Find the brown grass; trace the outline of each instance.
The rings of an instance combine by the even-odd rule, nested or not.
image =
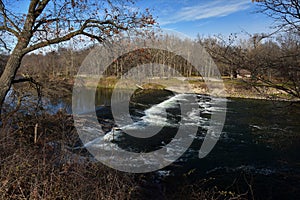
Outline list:
[[[136,186],[132,175],[115,171],[103,165],[92,161],[86,157],[82,158],[79,153],[75,154],[67,150],[65,146],[70,146],[75,145],[78,141],[70,116],[59,113],[54,116],[46,115],[39,118],[39,120],[26,118],[18,119],[18,126],[14,128],[10,125],[2,126],[0,130],[0,157],[1,161],[0,168],[0,199],[101,199],[130,199],[131,192],[135,190]],[[38,121],[39,125],[38,131],[40,135],[36,144],[34,143],[33,134],[34,124]]]

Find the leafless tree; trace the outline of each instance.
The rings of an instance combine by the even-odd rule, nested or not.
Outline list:
[[[300,1],[298,0],[256,0],[256,1],[259,6],[259,8],[258,12],[261,12],[274,19],[277,25],[277,28],[292,31],[300,32]]]

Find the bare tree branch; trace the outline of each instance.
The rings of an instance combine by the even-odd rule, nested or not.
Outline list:
[[[292,29],[299,31],[300,31],[300,1],[298,0],[264,0],[262,1],[257,1],[260,8],[257,12],[261,12],[274,19],[277,23],[279,27],[279,28],[291,30]]]
[[[10,47],[9,49],[8,47],[5,41],[4,42],[2,38],[0,38],[0,42],[2,43],[4,48],[8,51],[11,51]]]
[[[12,21],[8,15],[4,5],[2,1],[0,1],[0,12],[3,18],[3,24],[4,25],[0,26],[0,30],[7,31],[13,34],[17,37],[18,37],[20,30],[18,26]],[[13,27],[8,27],[10,26],[7,24],[9,24]]]
[[[14,36],[19,37],[19,32],[18,32],[13,29],[6,26],[0,26],[0,30],[2,31],[6,31],[12,33]]]

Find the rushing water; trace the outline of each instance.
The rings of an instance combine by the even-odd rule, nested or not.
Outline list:
[[[94,145],[101,140],[132,152],[150,152],[161,148],[173,139],[181,123],[186,123],[187,127],[197,127],[198,131],[190,148],[178,159],[171,165],[156,172],[158,176],[170,182],[175,181],[183,174],[192,173],[191,179],[198,179],[212,177],[216,180],[214,184],[219,186],[232,184],[240,174],[251,176],[252,183],[258,198],[270,197],[275,198],[293,198],[299,196],[300,180],[300,109],[292,106],[287,102],[277,102],[262,100],[240,99],[227,99],[227,115],[222,134],[212,152],[206,157],[202,159],[198,158],[199,150],[209,126],[212,110],[221,109],[211,104],[212,100],[209,96],[197,95],[197,102],[200,112],[192,112],[184,116],[180,113],[180,102],[185,102],[192,94],[184,94],[170,95],[166,93],[156,95],[146,95],[140,99],[143,103],[130,105],[130,111],[133,123],[124,125],[113,131],[111,128],[103,128],[103,133],[97,140],[91,141],[90,145]],[[109,108],[112,90],[99,90],[96,95],[97,114],[100,120],[109,120],[113,124],[113,117]],[[128,129],[142,132],[148,126],[158,130],[163,127],[156,136],[148,138],[135,138],[125,133]],[[120,91],[117,96],[122,102],[124,91]],[[78,100],[78,104],[95,97],[86,96],[87,99]],[[172,152],[177,149],[167,149]],[[110,144],[110,148],[115,147]],[[182,121],[183,117],[187,118]]]
[[[191,180],[211,177],[215,179],[215,185],[226,186],[233,184],[241,174],[247,177],[251,176],[255,190],[255,196],[259,198],[293,198],[299,195],[300,179],[300,108],[291,106],[288,102],[277,102],[262,100],[240,99],[227,99],[227,115],[221,137],[214,148],[206,158],[198,159],[198,153],[208,128],[212,111],[220,108],[211,104],[212,100],[209,96],[197,95],[197,102],[200,112],[192,112],[185,116],[181,115],[179,102],[184,102],[192,95],[188,94],[171,95],[167,93],[154,95],[146,95],[139,99],[143,103],[130,105],[130,112],[134,123],[123,125],[117,130],[103,129],[103,135],[90,143],[88,145],[94,145],[101,140],[107,142],[109,149],[117,146],[132,152],[150,152],[161,148],[173,139],[182,123],[186,123],[187,127],[198,127],[198,131],[190,148],[178,159],[171,165],[156,172],[158,176],[170,182],[176,181],[184,174],[192,172]],[[97,114],[100,120],[104,118],[113,122],[113,118],[109,108],[112,90],[99,90],[96,95]],[[163,127],[155,136],[148,138],[135,138],[125,133],[127,129],[143,132],[146,126],[158,130]],[[123,101],[123,90],[117,94],[119,101]],[[181,146],[174,146],[174,149],[168,149],[171,153]],[[76,102],[81,103],[88,99],[83,100]],[[93,97],[83,96],[87,98],[95,98]],[[182,121],[183,117],[187,118]]]

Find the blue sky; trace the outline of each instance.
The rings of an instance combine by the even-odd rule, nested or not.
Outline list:
[[[153,16],[158,18],[158,21],[162,28],[172,29],[183,33],[191,37],[195,37],[198,33],[205,36],[210,35],[222,34],[226,36],[232,33],[241,33],[243,30],[251,34],[256,33],[271,32],[272,20],[261,14],[254,12],[257,10],[257,6],[249,0],[153,0],[151,1],[139,0],[136,6],[144,8],[148,7],[152,10]]]
[[[138,2],[134,5],[133,10],[137,7],[141,9],[149,8],[154,17],[155,17],[162,28],[174,30],[181,32],[191,37],[195,37],[199,34],[204,36],[222,34],[227,36],[231,33],[240,33],[243,31],[251,34],[256,33],[271,32],[272,20],[262,14],[254,12],[257,10],[257,5],[249,0],[135,0]],[[28,4],[28,0],[24,1],[20,1],[12,3],[15,10],[22,10],[27,9]]]

